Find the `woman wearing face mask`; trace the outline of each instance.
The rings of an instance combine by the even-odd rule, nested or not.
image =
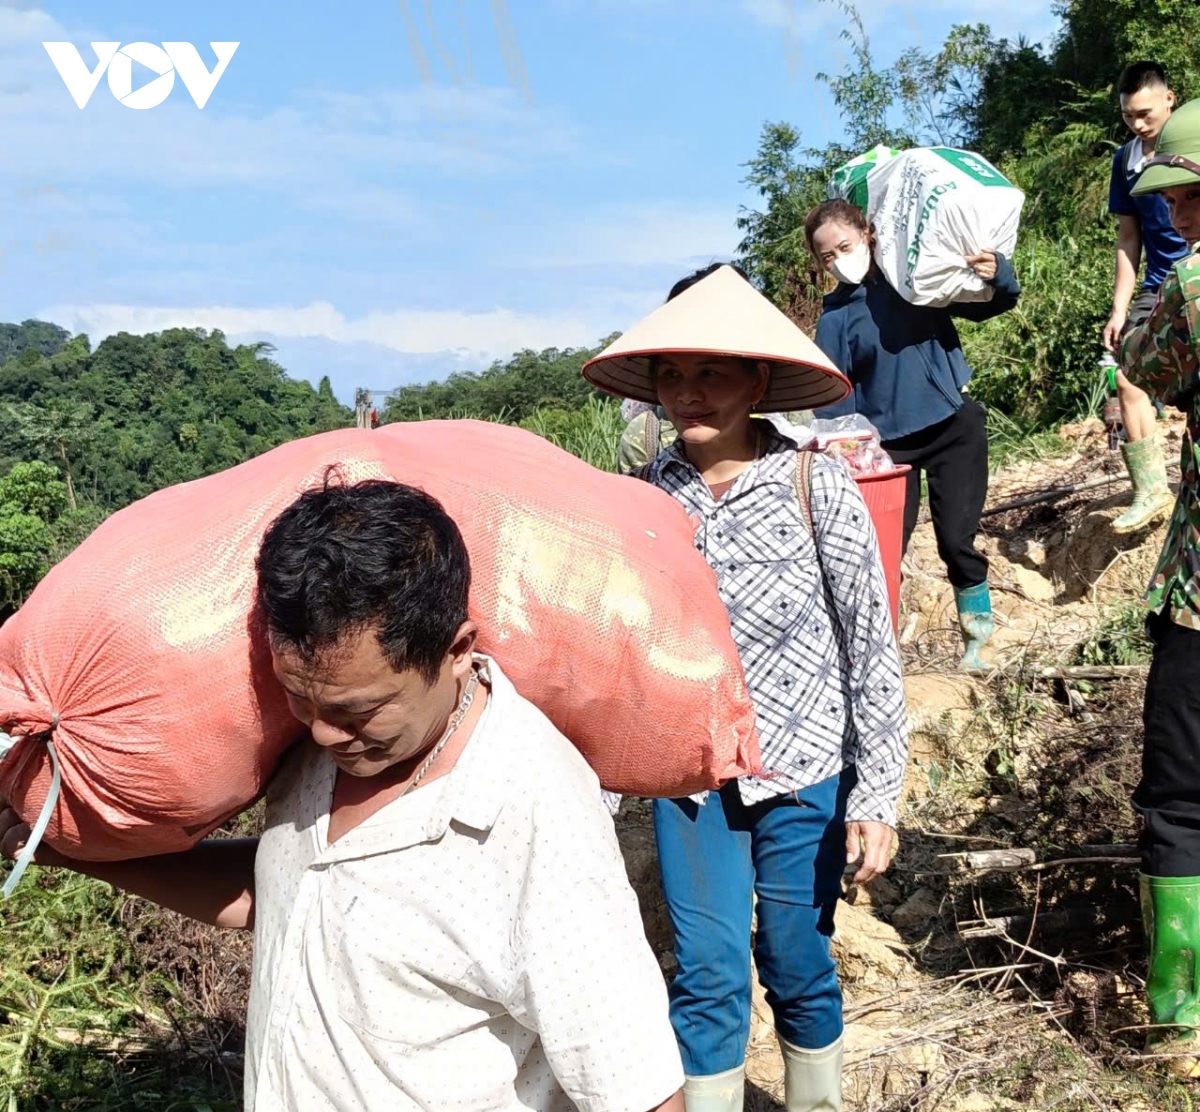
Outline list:
[[[918,518],[922,473],[927,479],[931,513],[938,550],[953,586],[965,650],[960,666],[969,670],[985,667],[979,653],[994,629],[987,578],[988,562],[974,545],[988,486],[988,451],[985,410],[964,392],[970,375],[953,317],[982,322],[1015,307],[1021,290],[1010,262],[999,252],[985,250],[964,260],[995,291],[990,301],[956,303],[944,308],[917,306],[905,301],[882,276],[872,258],[872,235],[862,211],[845,201],[827,201],[811,211],[805,221],[806,242],[813,259],[839,283],[825,298],[815,341],[854,385],[849,399],[818,412],[820,418],[859,412],[878,428],[884,446],[895,462],[910,464],[904,527],[905,550]]]

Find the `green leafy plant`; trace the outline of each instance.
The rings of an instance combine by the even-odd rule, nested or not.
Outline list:
[[[1153,649],[1145,630],[1146,609],[1137,602],[1128,602],[1116,607],[1076,650],[1076,662],[1085,665],[1110,665],[1125,666],[1149,663]]]
[[[1013,260],[1024,289],[1017,307],[990,322],[961,328],[964,352],[975,372],[970,389],[984,403],[1033,428],[1047,428],[1080,415],[1091,402],[1101,350],[1100,335],[1111,301],[1112,249],[1097,245],[1086,245],[1070,240],[1056,240],[1035,233],[1024,237]]]

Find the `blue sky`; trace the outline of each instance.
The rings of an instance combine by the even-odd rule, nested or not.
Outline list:
[[[357,385],[382,389],[485,365],[523,347],[588,345],[653,308],[679,274],[735,251],[738,205],[754,201],[740,181],[764,120],[788,119],[816,146],[837,132],[836,113],[815,76],[844,62],[843,16],[829,0],[402,0],[164,3],[158,0],[0,0],[0,320],[49,319],[98,339],[117,330],[143,332],[181,325],[223,329],[232,340],[269,339],[289,373],[315,381],[325,373],[346,402]],[[103,79],[84,110],[77,108],[41,42],[72,41],[90,68],[96,61],[89,42],[193,42],[211,68],[211,40],[241,44],[203,111],[178,81],[164,104],[141,112],[119,104]],[[989,22],[997,35],[1043,40],[1055,30],[1046,0],[859,0],[878,60],[886,64],[907,45],[936,47],[954,22]]]

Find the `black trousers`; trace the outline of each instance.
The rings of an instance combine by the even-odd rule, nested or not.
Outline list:
[[[1143,712],[1144,732],[1142,778],[1133,796],[1134,805],[1145,821],[1140,843],[1143,872],[1154,877],[1200,877],[1200,683],[1200,632],[1173,623],[1166,614],[1153,614],[1147,621],[1147,631],[1155,647],[1147,683]]]
[[[896,463],[909,464],[913,469],[908,475],[904,527],[904,548],[906,552],[920,509],[921,474],[927,478],[931,516],[939,555],[947,569],[949,581],[957,590],[975,586],[987,580],[988,561],[974,546],[988,487],[988,446],[984,406],[966,396],[962,406],[952,417],[911,435],[886,442],[882,445]]]

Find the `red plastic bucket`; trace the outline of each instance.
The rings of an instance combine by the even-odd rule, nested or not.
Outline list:
[[[893,471],[855,477],[869,512],[877,534],[885,574],[894,630],[899,633],[899,609],[904,518],[908,472],[912,469],[909,465],[897,465]]]

